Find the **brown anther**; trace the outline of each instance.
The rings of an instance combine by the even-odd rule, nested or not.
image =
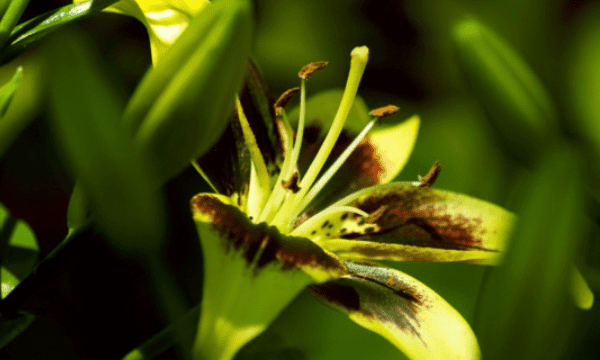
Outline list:
[[[314,62],[306,65],[299,71],[298,76],[302,79],[306,80],[316,71],[320,70],[324,68],[328,65],[328,61],[322,61],[318,62]]]
[[[296,193],[301,189],[298,185],[299,176],[298,172],[294,172],[290,178],[289,180],[283,181],[282,182],[282,188],[290,190],[294,193]]]
[[[299,91],[299,87],[295,87],[290,89],[289,89],[282,93],[275,103],[274,105],[275,109],[280,108],[284,108],[293,96]]]
[[[369,224],[373,224],[379,221],[385,214],[388,208],[386,205],[383,205],[373,212],[366,218],[365,217],[365,222]]]
[[[423,187],[428,188],[432,186],[435,182],[441,170],[441,163],[438,161],[433,164],[433,165],[429,171],[426,176],[422,177],[419,174],[418,178],[420,182],[419,187]]]
[[[376,117],[380,119],[390,116],[398,112],[401,109],[397,106],[393,105],[386,105],[388,106],[381,107],[370,111],[369,114],[371,116]]]

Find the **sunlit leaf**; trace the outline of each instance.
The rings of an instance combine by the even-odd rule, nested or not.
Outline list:
[[[245,73],[252,35],[251,5],[249,1],[217,2],[199,13],[153,69],[148,72],[138,87],[127,107],[123,120],[135,134],[135,144],[149,160],[158,184],[162,184],[188,166],[190,161],[201,155],[218,140],[228,123],[233,107],[235,94],[239,89]]]
[[[29,226],[23,221],[15,218],[11,216],[7,209],[0,205],[0,234],[1,294],[0,299],[5,298],[33,269],[37,262],[39,253],[39,247],[35,235]]]
[[[83,19],[101,10],[118,0],[95,0],[82,4],[68,5],[41,15],[20,24],[13,29],[8,41],[8,45],[0,54],[0,63],[4,64],[26,51],[36,46],[47,35],[66,24]]]
[[[561,358],[561,352],[556,347],[568,333],[565,323],[566,308],[569,304],[567,297],[571,287],[574,252],[586,232],[582,217],[582,203],[578,163],[570,149],[565,148],[548,154],[522,192],[518,223],[503,263],[499,268],[491,269],[480,304],[477,330],[485,359],[540,359]]]
[[[113,239],[120,239],[119,246],[143,251],[157,246],[156,240],[160,237],[161,221],[159,199],[151,182],[149,172],[141,156],[135,151],[130,134],[123,126],[121,119],[123,104],[98,67],[92,52],[81,38],[70,33],[65,33],[59,38],[53,39],[47,49],[49,66],[51,98],[53,113],[53,126],[68,159],[97,216]]]
[[[3,85],[0,89],[0,121],[6,112],[10,104],[15,93],[21,82],[22,78],[22,72],[23,70],[20,66],[10,81]]]
[[[453,39],[456,46],[459,63],[474,95],[484,107],[488,118],[502,140],[501,144],[514,157],[530,164],[534,161],[545,146],[554,141],[558,130],[556,111],[548,94],[541,82],[517,52],[502,38],[484,25],[473,19],[466,19],[455,25],[453,33]]]

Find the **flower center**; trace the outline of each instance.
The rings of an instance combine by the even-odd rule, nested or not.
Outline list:
[[[320,192],[363,139],[379,118],[390,115],[399,109],[393,105],[369,113],[373,118],[354,140],[323,174],[317,181],[317,179],[343,128],[357,93],[358,87],[368,60],[369,51],[366,46],[354,48],[351,54],[351,64],[347,82],[340,105],[329,130],[323,142],[305,174],[301,175],[298,170],[298,161],[304,132],[306,108],[306,81],[312,73],[325,67],[327,62],[310,63],[298,73],[301,79],[300,92],[300,108],[295,140],[292,145],[293,133],[283,106],[298,89],[294,88],[284,93],[276,104],[276,112],[281,118],[287,139],[284,143],[285,149],[285,156],[279,176],[271,190],[270,178],[263,158],[238,98],[236,102],[236,106],[246,144],[249,150],[251,161],[251,177],[246,212],[255,223],[266,222],[275,226],[284,234],[289,234],[295,225],[298,216]],[[340,207],[338,208],[329,208],[314,216],[294,230],[294,234],[303,234],[324,218],[336,212],[350,212],[365,216],[369,215],[357,208]]]

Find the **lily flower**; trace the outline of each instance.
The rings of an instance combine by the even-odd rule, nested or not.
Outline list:
[[[431,188],[440,170],[439,163],[424,177],[415,182],[390,182],[399,174],[413,148],[420,120],[415,116],[397,125],[375,128],[376,121],[397,111],[395,105],[375,110],[368,115],[363,102],[355,98],[369,55],[368,47],[353,49],[348,80],[336,113],[330,118],[318,107],[336,96],[330,93],[306,100],[306,80],[316,71],[326,66],[325,62],[309,64],[300,71],[301,87],[287,92],[275,103],[271,101],[256,69],[251,64],[245,87],[237,101],[233,118],[222,138],[193,165],[217,193],[200,193],[191,200],[191,209],[203,250],[205,273],[200,322],[194,349],[195,359],[228,360],[246,343],[266,329],[278,314],[305,288],[322,301],[345,313],[356,323],[381,335],[412,359],[477,359],[481,355],[476,338],[466,320],[447,302],[424,284],[402,272],[376,264],[376,260],[417,261],[454,261],[492,264],[498,261],[515,219],[513,214],[495,205],[463,195]],[[284,107],[291,94],[298,91],[300,95],[297,128],[293,130]]]
[[[193,17],[211,3],[207,0],[182,0],[178,1],[166,0],[121,0],[104,10],[107,11],[131,16],[140,21],[146,28],[149,36],[153,66],[155,65],[168,49],[177,39],[186,28]],[[88,2],[92,0],[73,0],[75,4]]]

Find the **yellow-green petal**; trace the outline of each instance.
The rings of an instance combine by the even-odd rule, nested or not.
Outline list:
[[[194,350],[197,359],[214,360],[230,360],[240,347],[263,331],[305,286],[339,277],[347,272],[345,264],[306,238],[294,238],[283,235],[275,228],[264,223],[254,224],[226,196],[211,194],[198,194],[191,200],[191,208],[201,242],[204,259],[204,280],[200,324]]]
[[[144,24],[148,32],[150,41],[151,51],[154,66],[162,56],[187,27],[192,17],[193,17],[211,3],[207,0],[181,0],[177,1],[161,0],[123,0],[106,9],[106,10],[134,17]],[[82,3],[87,2],[90,0],[74,0],[74,3]]]
[[[515,222],[515,215],[495,205],[464,195],[441,190],[415,186],[410,183],[399,182],[376,186],[359,191],[335,203],[331,207],[350,206],[366,212],[370,216],[362,217],[354,214],[342,213],[333,214],[315,227],[310,234],[324,247],[345,259],[366,259],[408,261],[434,261],[438,262],[459,261],[494,264],[500,260]]]
[[[346,264],[351,273],[343,278],[322,284],[309,286],[310,292],[323,302],[349,315],[350,319],[362,326],[381,335],[401,350],[411,359],[419,360],[436,359],[480,359],[480,353],[476,338],[469,325],[456,310],[435,292],[417,280],[399,271],[374,265],[351,263]]]

